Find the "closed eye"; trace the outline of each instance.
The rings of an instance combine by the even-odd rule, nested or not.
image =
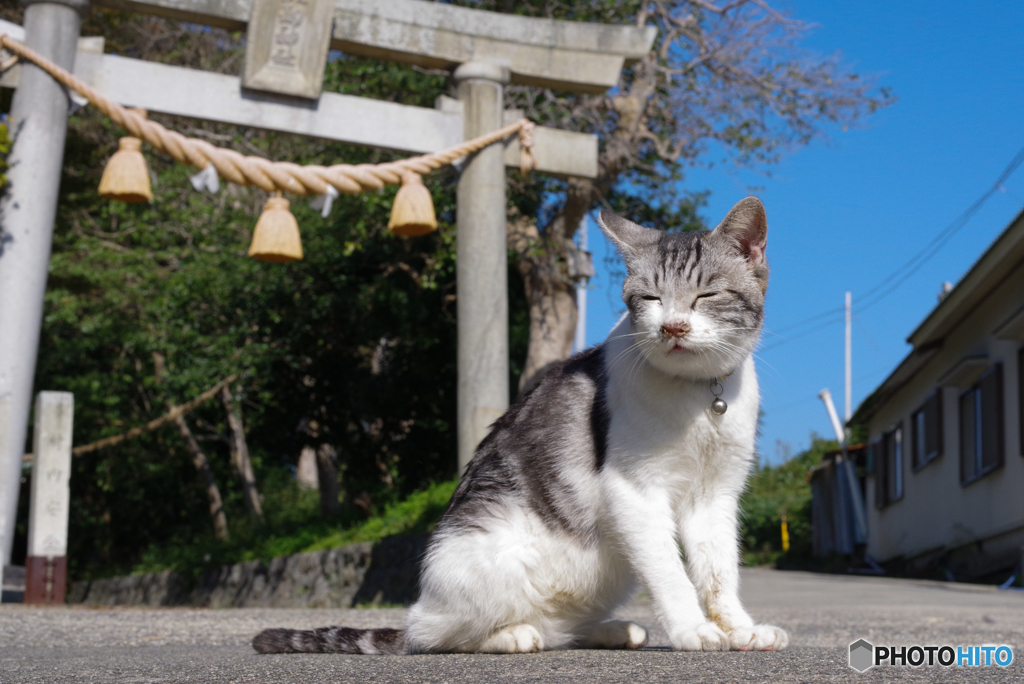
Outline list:
[[[694,300],[692,306],[696,306],[697,301],[703,298],[707,298],[716,296],[721,293],[715,292],[710,292],[706,293],[703,293],[697,296]]]
[[[657,301],[661,302],[660,297],[652,295],[643,295],[640,297],[644,300],[649,301]]]

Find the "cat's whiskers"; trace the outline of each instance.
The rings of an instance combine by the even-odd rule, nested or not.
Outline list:
[[[762,364],[774,371],[777,377],[782,377],[782,375],[773,365],[768,362],[762,357],[755,352],[751,352],[752,357],[760,363],[758,364]]]
[[[644,367],[651,355],[657,348],[657,342],[651,339],[646,339],[637,344],[636,347],[640,352],[634,359],[633,363],[627,372],[627,376],[631,383],[639,380]]]
[[[624,374],[628,383],[632,384],[637,380],[645,362],[649,357],[648,347],[652,352],[656,345],[656,340],[652,339],[649,333],[641,332],[621,335],[616,337],[638,337],[646,335],[626,346],[615,358],[608,362],[609,367],[616,365],[625,357],[631,362]]]
[[[716,332],[723,332],[746,331],[751,331],[759,329],[755,326],[744,326],[742,327],[721,327],[715,328]]]
[[[739,352],[745,356],[748,352],[746,349],[738,344],[722,339],[715,340],[712,340],[707,347],[717,350],[728,352]]]
[[[647,331],[637,331],[639,332],[624,333],[619,335],[613,336],[608,338],[607,341],[611,342],[610,341],[628,337],[640,336],[645,335],[650,335],[651,333]]]
[[[705,357],[710,365],[711,361],[711,360],[707,349],[702,349],[701,352]],[[706,374],[713,374],[710,368],[706,368],[708,369],[704,369]]]
[[[645,371],[651,355],[657,351],[659,347],[656,340],[648,339],[649,343],[640,349],[641,353],[638,356],[639,363],[635,366],[635,378],[631,378],[630,382],[635,382],[639,385],[642,381],[641,374]],[[635,407],[631,404],[626,408],[632,419],[634,410],[642,410],[639,404]]]
[[[644,340],[636,341],[625,347],[615,358],[608,362],[609,366],[616,364],[619,360],[621,358],[631,352],[639,346]]]
[[[771,335],[777,337],[782,341],[788,341],[790,338],[786,336],[779,333],[773,331],[767,328],[762,328],[762,334],[767,335]]]
[[[708,346],[710,349],[722,353],[723,356],[730,357],[735,357],[735,361],[739,361],[751,352],[742,346],[723,339],[713,340]]]

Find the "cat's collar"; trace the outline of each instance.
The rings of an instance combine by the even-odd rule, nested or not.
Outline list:
[[[724,389],[720,383],[725,380],[736,371],[734,370],[726,374],[719,377],[712,378],[710,382],[709,388],[714,397],[709,409],[716,415],[724,415],[728,409],[728,403],[720,397]]]

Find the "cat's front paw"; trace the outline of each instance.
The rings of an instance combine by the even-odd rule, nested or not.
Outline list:
[[[682,651],[722,651],[730,649],[730,641],[728,635],[712,622],[706,622],[698,624],[691,628],[683,630],[671,635],[670,640],[674,649]]]
[[[730,631],[729,640],[732,650],[746,651],[751,650],[760,650],[767,651],[784,649],[788,644],[788,634],[782,628],[762,624],[736,628]]]
[[[491,634],[476,650],[481,653],[535,653],[543,650],[543,640],[538,630],[532,625],[524,623],[503,628]]]
[[[583,643],[589,648],[625,649],[634,650],[644,647],[648,641],[647,631],[639,625],[626,621],[611,620],[601,623],[594,628]]]

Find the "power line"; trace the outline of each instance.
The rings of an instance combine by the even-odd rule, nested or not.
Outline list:
[[[839,315],[823,321],[819,324],[793,336],[779,340],[760,349],[759,352],[766,352],[796,340],[824,328],[843,321],[845,317],[845,309],[839,308]]]
[[[946,243],[962,229],[984,204],[1000,187],[1003,183],[1024,161],[1024,147],[1022,147],[1001,174],[994,184],[984,193],[966,210],[935,237],[932,241],[901,268],[859,298],[869,300],[860,306],[857,312],[861,312],[882,300],[897,288],[939,252]],[[878,291],[886,282],[890,282],[903,269],[909,269],[906,273],[885,290],[871,300],[871,295]]]
[[[789,324],[773,331],[776,334],[780,334],[786,331],[799,328],[807,324],[819,321],[822,317],[838,313],[845,312],[843,307],[836,308],[821,312],[816,315],[793,324]]]
[[[858,297],[858,301],[868,300],[856,308],[855,312],[860,313],[875,305],[897,289],[929,261],[962,229],[984,204],[1024,162],[1024,147],[1022,147],[1004,169],[993,185],[976,200],[959,216],[942,230],[923,248],[904,264]],[[765,347],[760,351],[767,351],[782,346],[842,320],[840,317],[828,319],[813,327]],[[843,307],[822,311],[817,315],[779,329],[778,333],[788,330],[798,329],[806,325],[843,311]]]

